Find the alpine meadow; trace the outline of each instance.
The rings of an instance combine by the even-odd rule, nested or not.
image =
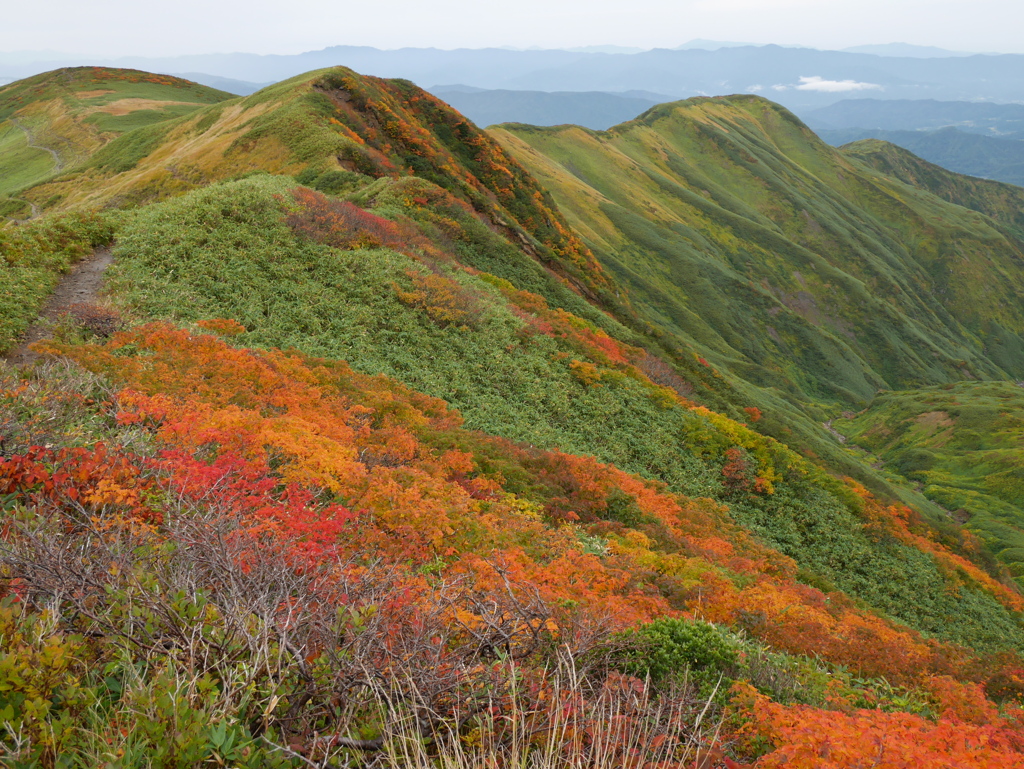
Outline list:
[[[0,86],[0,766],[21,767],[389,767],[395,769],[923,769],[1024,767],[1024,188],[955,174],[876,138],[832,148],[786,108],[753,94],[664,102],[609,130],[507,123],[484,130],[409,80],[371,78],[342,67],[317,70],[239,97],[180,78],[120,68],[65,68]]]

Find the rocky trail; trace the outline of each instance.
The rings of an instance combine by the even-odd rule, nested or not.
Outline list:
[[[833,420],[830,420],[821,424],[825,430],[829,432],[839,443],[844,444],[847,442],[847,438],[833,427]]]
[[[104,271],[114,261],[110,248],[97,249],[93,254],[74,264],[69,272],[61,279],[53,293],[44,305],[36,322],[31,325],[16,347],[0,358],[9,364],[20,365],[32,363],[38,358],[38,354],[28,348],[31,344],[49,338],[53,324],[74,305],[95,302],[102,284]]]

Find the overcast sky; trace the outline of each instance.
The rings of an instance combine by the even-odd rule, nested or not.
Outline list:
[[[966,51],[1024,53],[1024,0],[503,0],[174,0],[0,0],[3,8],[0,51],[47,50],[107,56],[228,52],[295,53],[337,45],[367,45],[381,48],[517,46],[566,47],[605,44],[644,47],[674,47],[694,38],[804,45],[828,49],[899,41]]]

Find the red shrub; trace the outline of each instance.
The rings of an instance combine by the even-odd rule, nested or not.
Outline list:
[[[296,234],[314,241],[345,249],[389,247],[396,248],[403,246],[405,241],[398,226],[393,222],[370,213],[349,202],[336,200],[309,189],[299,187],[292,192],[297,207],[287,215],[285,222]]]

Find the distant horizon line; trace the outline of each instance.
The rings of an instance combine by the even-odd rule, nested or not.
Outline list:
[[[866,49],[899,49],[935,52],[928,58],[944,58],[943,52],[951,57],[1020,55],[1024,52],[1000,52],[992,51],[978,52],[950,49],[939,46],[900,42],[862,44],[840,48],[833,48],[791,43],[765,43],[711,40],[696,38],[673,47],[665,46],[642,47],[620,45],[611,43],[603,44],[563,46],[522,46],[504,45],[443,47],[424,45],[410,45],[394,47],[341,43],[303,50],[293,53],[261,53],[243,50],[227,50],[186,53],[153,54],[133,53],[107,54],[96,52],[75,52],[27,49],[13,50],[0,50],[0,57],[20,57],[22,64],[72,58],[94,58],[109,61],[120,59],[158,59],[215,56],[274,56],[289,57],[321,52],[336,48],[356,48],[382,51],[431,50],[450,52],[496,50],[527,53],[532,52],[558,51],[586,55],[619,55],[628,56],[661,50],[670,51],[702,50],[710,52],[726,49],[749,47],[761,48],[771,47],[882,56],[886,55]],[[892,52],[892,58],[908,58]]]

